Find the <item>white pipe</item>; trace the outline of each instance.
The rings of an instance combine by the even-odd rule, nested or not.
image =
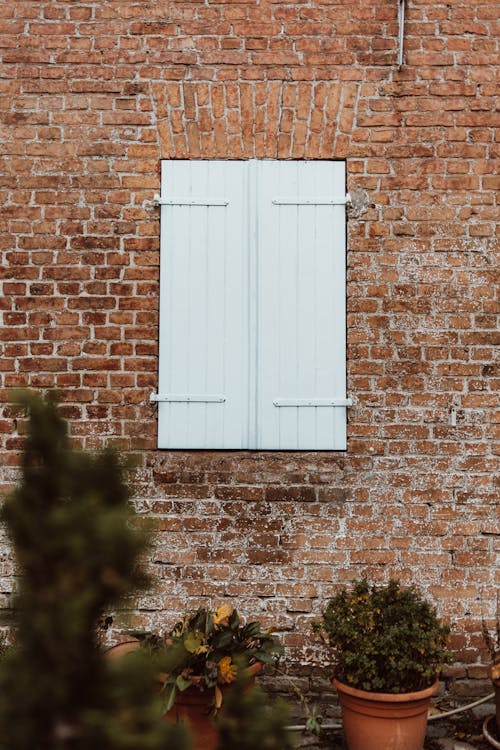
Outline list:
[[[475,707],[492,699],[496,696],[494,692],[482,698],[477,700],[470,704],[442,713],[434,714],[428,717],[428,721],[431,721],[448,717],[449,716],[460,713]]]
[[[343,724],[339,723],[320,723],[321,730],[326,729],[330,730],[331,729],[342,729]],[[286,727],[287,730],[292,731],[303,731],[307,728],[305,724],[300,724],[296,725],[291,725]]]
[[[473,708],[494,698],[496,694],[493,692],[484,697],[464,706],[462,706],[452,710],[428,716],[428,721],[433,721],[451,716]],[[342,724],[340,723],[321,723],[321,729],[342,729]],[[302,731],[306,729],[306,724],[298,724],[296,725],[290,725],[286,727],[289,731]]]
[[[500,743],[489,733],[488,725],[491,719],[495,718],[495,714],[485,718],[483,725],[483,733],[488,742],[495,748],[500,749]]]

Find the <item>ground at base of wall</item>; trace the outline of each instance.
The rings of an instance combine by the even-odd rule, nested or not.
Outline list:
[[[485,716],[490,715],[495,708],[487,703],[482,710],[477,709],[465,712],[441,721],[436,721],[429,724],[425,743],[424,750],[491,750],[491,746],[482,734],[482,727]],[[319,738],[303,735],[298,739],[297,747],[306,750],[348,750],[341,730],[324,730]]]
[[[491,715],[495,709],[493,704],[485,704],[474,709],[442,721],[436,721],[429,726],[424,750],[468,750],[472,748],[476,750],[491,750],[491,746],[484,736],[482,730],[485,717]],[[490,732],[493,729],[490,723]]]

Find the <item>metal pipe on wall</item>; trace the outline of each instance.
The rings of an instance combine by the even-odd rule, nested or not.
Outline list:
[[[405,0],[398,0],[398,21],[399,25],[398,46],[398,69],[402,69],[401,68],[403,64],[404,46],[404,35],[405,13]]]

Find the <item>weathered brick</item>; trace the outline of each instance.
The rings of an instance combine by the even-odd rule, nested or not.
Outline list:
[[[421,584],[444,615],[462,625],[453,634],[458,661],[475,664],[481,651],[478,616],[468,627],[466,612],[477,613],[477,587],[498,587],[498,551],[493,533],[498,525],[498,379],[493,361],[498,344],[498,123],[494,79],[498,33],[496,3],[472,4],[458,0],[447,7],[425,0],[407,6],[404,66],[397,70],[397,8],[393,0],[331,2],[326,0],[198,3],[160,0],[152,18],[135,0],[111,4],[40,2],[0,8],[4,71],[0,115],[6,134],[0,177],[0,487],[14,482],[24,428],[6,402],[10,387],[62,388],[75,442],[89,448],[111,445],[140,457],[135,479],[137,501],[156,521],[158,537],[151,565],[165,589],[137,600],[137,620],[174,617],[186,606],[230,596],[295,630],[283,636],[299,661],[310,639],[304,623],[342,583],[364,573],[379,580],[395,575]],[[161,158],[243,158],[346,159],[348,188],[353,198],[348,224],[348,389],[356,401],[349,412],[347,453],[158,452],[155,448],[156,412],[147,399],[157,386],[159,223],[151,199],[158,190]],[[483,675],[479,664],[446,675],[462,694],[481,690]]]

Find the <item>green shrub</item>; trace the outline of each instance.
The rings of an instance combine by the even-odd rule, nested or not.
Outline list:
[[[440,622],[433,607],[419,595],[414,587],[402,588],[397,580],[391,580],[388,585],[371,585],[364,579],[353,582],[351,589],[345,587],[329,601],[321,622],[315,623],[314,629],[322,632],[333,649],[335,657],[335,675],[339,681],[359,689],[376,692],[399,693],[417,691],[433,684],[441,667],[450,658],[446,646],[450,628]]]
[[[123,469],[114,453],[91,455],[71,448],[65,424],[53,400],[44,401],[26,393],[20,399],[29,412],[29,427],[22,459],[20,483],[3,504],[1,515],[14,549],[19,576],[17,593],[13,602],[15,646],[8,649],[0,661],[0,750],[159,750],[167,745],[178,750],[184,743],[165,722],[159,722],[160,708],[153,705],[150,675],[142,664],[134,663],[110,669],[96,645],[96,625],[101,612],[147,583],[137,564],[148,545],[147,536],[132,527],[133,515]]]

